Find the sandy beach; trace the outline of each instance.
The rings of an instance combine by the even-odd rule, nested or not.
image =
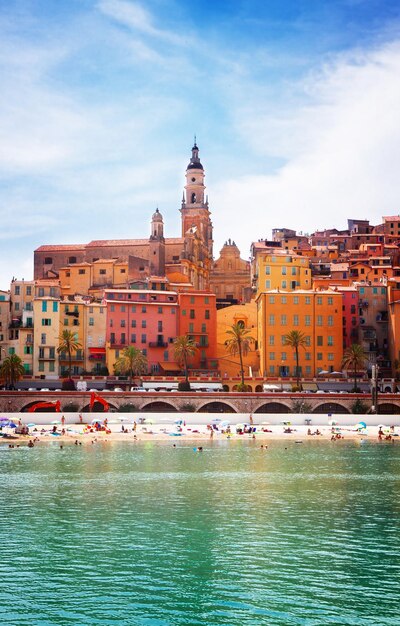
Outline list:
[[[351,440],[388,441],[395,443],[400,442],[400,427],[391,423],[390,416],[382,416],[382,429],[377,425],[367,425],[366,429],[357,425],[357,419],[352,423],[337,425],[333,419],[331,424],[296,424],[292,422],[289,415],[287,423],[269,424],[266,419],[261,422],[255,419],[244,429],[233,422],[229,428],[220,425],[224,418],[216,418],[207,424],[188,423],[183,419],[181,423],[173,418],[164,418],[157,422],[150,417],[140,419],[145,422],[134,424],[133,418],[125,417],[106,421],[106,429],[96,430],[95,424],[41,424],[39,419],[35,425],[29,427],[29,433],[22,435],[15,433],[15,429],[3,428],[4,435],[0,440],[0,445],[27,445],[31,440],[36,445],[52,443],[63,444],[91,445],[95,443],[128,442],[134,444],[151,441],[167,443],[171,445],[198,445],[202,446],[227,439],[239,441],[251,440],[259,442],[260,446],[275,441],[301,442],[310,441],[331,441],[335,443]],[[359,424],[365,423],[362,418]]]

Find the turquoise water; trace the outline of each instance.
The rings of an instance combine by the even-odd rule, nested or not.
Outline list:
[[[0,447],[2,486],[0,512],[2,523],[0,570],[0,622],[6,625],[136,625],[140,626],[201,625],[389,625],[399,625],[398,594],[400,575],[399,539],[400,513],[400,445],[316,442],[270,444],[266,451],[251,441],[217,441],[199,454],[181,440],[173,444],[105,444],[59,449],[58,445],[10,450]]]

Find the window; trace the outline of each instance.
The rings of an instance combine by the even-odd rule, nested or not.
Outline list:
[[[310,346],[311,344],[311,338],[310,336],[306,336],[306,346]]]
[[[113,321],[114,321],[112,317],[109,322],[109,326],[112,327],[113,327]]]
[[[294,315],[293,318],[293,324],[294,326],[298,326],[299,324],[299,317],[298,315]]]
[[[89,326],[94,326],[94,319],[93,317],[89,317]]]
[[[73,325],[76,326],[80,325],[79,324],[79,320],[75,319],[73,321]]]
[[[53,312],[58,312],[58,302],[53,302]]]
[[[100,269],[99,272],[100,275],[105,275],[106,273],[106,269]]]
[[[40,347],[39,350],[39,359],[43,359],[44,357],[44,348]]]
[[[55,287],[50,287],[49,293],[50,297],[56,297],[57,295],[57,291]]]
[[[311,300],[310,296],[306,296],[305,299],[305,304],[309,305],[310,303],[311,305]]]
[[[54,372],[55,370],[55,365],[54,361],[51,361],[49,364],[49,372]]]
[[[333,305],[333,297],[328,297],[327,300],[328,305]]]
[[[266,280],[265,282],[265,286],[266,290],[269,290],[271,287],[271,282],[270,280]]]
[[[44,263],[45,265],[50,264],[54,263],[53,262],[53,261],[52,257],[45,257],[44,259]]]
[[[327,345],[329,346],[333,346],[334,344],[333,340],[333,336],[328,336],[327,339]]]
[[[115,334],[116,333],[112,332],[110,334],[110,342],[111,344],[115,344]]]
[[[271,326],[275,324],[275,316],[272,314],[270,314],[269,317],[269,325],[271,325]]]
[[[133,319],[131,321],[131,326],[132,328],[136,328],[136,321],[137,320]]]
[[[51,326],[51,319],[49,318],[42,318],[42,326]]]
[[[112,304],[110,306],[110,312],[114,312],[115,310],[115,306],[116,305]]]
[[[131,335],[131,343],[136,343],[136,335],[137,334],[133,333]]]
[[[281,359],[282,361],[286,361],[287,359],[287,353],[285,352],[281,352]]]
[[[333,316],[329,315],[327,319],[327,325],[329,326],[333,326]]]
[[[269,302],[270,304],[274,304],[275,302],[275,297],[273,296],[269,296]]]
[[[195,319],[195,311],[194,309],[190,309],[190,316],[189,314],[190,319]]]
[[[334,354],[332,353],[328,353],[328,361],[333,361],[334,359]]]
[[[46,333],[41,333],[41,344],[44,345],[46,344]]]
[[[282,280],[281,285],[282,289],[286,289],[287,287],[287,282],[286,280]]]
[[[311,317],[310,315],[306,315],[305,318],[305,326],[311,326]]]
[[[284,326],[287,324],[287,316],[285,315],[281,315],[281,325]]]
[[[143,306],[142,307],[142,313],[146,313],[147,311],[147,309],[145,305]]]
[[[294,296],[293,299],[293,304],[298,305],[299,303],[299,298],[298,296]]]
[[[49,357],[50,359],[54,359],[55,357],[55,349],[54,347],[50,347],[49,350]]]
[[[270,266],[266,266],[265,269],[265,273],[266,275],[270,275],[271,273],[271,268]]]
[[[121,319],[120,322],[120,327],[125,327],[126,325],[126,321],[125,319]]]
[[[125,333],[121,333],[121,344],[125,344],[126,342],[126,337]]]
[[[311,354],[310,352],[306,352],[305,355],[305,360],[311,360]]]
[[[160,305],[158,308],[158,314],[163,314],[163,309]]]
[[[209,304],[209,298],[207,295],[204,299],[204,303],[207,304]]]
[[[324,358],[323,357],[322,353],[317,353],[317,360],[320,361]]]
[[[45,293],[44,295],[44,289],[43,287],[39,287],[38,292],[38,297],[44,297]]]
[[[194,296],[190,296],[190,303],[193,304],[195,303],[195,299]]]
[[[269,335],[269,345],[272,346],[274,345],[275,336],[273,335]]]
[[[79,269],[78,272],[79,275],[84,275],[86,272],[86,270],[84,269]]]
[[[120,310],[121,312],[125,312],[125,305],[121,305]]]
[[[282,276],[286,276],[287,272],[287,270],[286,266],[282,266],[281,271]]]
[[[270,352],[269,355],[270,360],[275,360],[275,352]]]
[[[269,368],[270,375],[273,376],[275,372],[275,367],[274,365],[270,365]]]
[[[317,299],[317,305],[322,305],[323,300],[321,296],[318,296]]]
[[[282,296],[281,299],[281,304],[287,304],[287,298],[286,296]]]
[[[206,333],[207,332],[207,328],[205,323],[204,322],[201,326],[201,331],[202,333]]]
[[[20,295],[20,286],[15,286],[15,295],[18,296]]]
[[[210,312],[209,310],[205,310],[205,319],[210,319]]]
[[[15,302],[14,309],[15,307],[15,311],[19,311],[20,310],[20,306],[19,302]]]
[[[317,346],[323,346],[323,336],[317,336]]]
[[[306,376],[312,375],[311,374],[311,366],[306,366],[305,369]]]
[[[323,324],[323,316],[319,315],[317,315],[316,320],[316,325],[318,326],[322,326]]]
[[[27,286],[26,289],[26,294],[27,296],[31,296],[32,292],[32,290],[31,286]]]
[[[69,322],[68,318],[64,318],[63,326],[64,324],[64,326],[68,326]]]
[[[47,312],[47,301],[42,301],[42,312]]]
[[[142,334],[141,337],[141,343],[146,343],[147,341],[147,336],[146,334]]]
[[[44,362],[42,361],[39,362],[39,366],[38,368],[39,372],[43,372],[44,370]]]
[[[286,335],[281,335],[281,345],[283,346],[287,345],[286,342]]]

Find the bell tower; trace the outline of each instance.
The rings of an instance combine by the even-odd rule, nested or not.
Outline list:
[[[149,240],[149,260],[150,274],[156,276],[165,276],[165,246],[163,218],[158,208],[152,216],[151,227],[151,234]]]
[[[182,237],[185,237],[189,230],[197,235],[200,240],[200,254],[202,262],[211,262],[213,254],[213,238],[212,225],[208,203],[208,198],[205,194],[205,176],[204,169],[199,157],[199,149],[195,140],[192,148],[190,161],[186,170],[186,183],[182,200],[181,210],[182,230]]]

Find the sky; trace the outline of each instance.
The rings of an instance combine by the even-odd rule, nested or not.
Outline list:
[[[156,207],[162,212],[166,237],[180,236],[180,203],[194,136],[200,149],[214,227],[214,257],[229,237],[237,243],[243,258],[249,258],[251,241],[271,237],[271,228],[288,227],[307,234],[321,228],[347,228],[347,218],[369,219],[373,225],[382,222],[382,216],[400,214],[400,3],[396,0],[208,0],[195,3],[183,0],[6,0],[0,6],[0,289],[8,289],[11,278],[30,280],[33,275],[33,250],[41,244],[83,243],[93,239],[142,238],[150,235],[150,218]]]

